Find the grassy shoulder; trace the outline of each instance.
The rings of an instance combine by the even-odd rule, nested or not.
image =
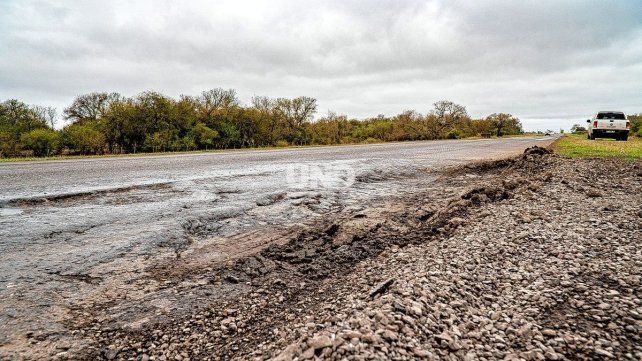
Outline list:
[[[634,136],[630,137],[627,142],[608,139],[601,139],[591,140],[587,139],[586,134],[569,134],[557,140],[553,146],[555,152],[561,155],[573,158],[594,157],[604,158],[613,157],[629,159],[637,159],[642,158],[642,138]]]

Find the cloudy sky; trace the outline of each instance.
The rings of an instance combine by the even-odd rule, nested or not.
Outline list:
[[[449,99],[465,105],[473,117],[501,111],[519,115],[527,129],[565,128],[601,109],[642,112],[642,0],[598,1],[415,1],[351,0],[329,1],[276,0],[266,1],[136,1],[62,1],[0,0],[0,99],[17,98],[30,103],[57,106],[60,110],[79,94],[94,91],[113,91],[132,96],[144,90],[156,90],[172,96],[196,93],[214,87],[234,88],[245,103],[255,94],[276,97],[311,96],[318,99],[320,115],[330,110],[356,117],[395,114],[409,108],[425,113],[436,100]]]

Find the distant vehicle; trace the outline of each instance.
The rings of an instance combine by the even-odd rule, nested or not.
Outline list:
[[[588,139],[593,140],[597,138],[613,138],[618,140],[627,141],[630,129],[630,123],[627,117],[623,112],[613,111],[600,111],[591,119],[587,119],[588,127]]]
[[[552,133],[548,131],[543,135],[547,136],[551,136],[552,134]]]

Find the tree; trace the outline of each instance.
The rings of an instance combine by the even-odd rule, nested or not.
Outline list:
[[[311,120],[317,108],[316,99],[303,96],[292,99],[282,98],[277,99],[276,102],[275,109],[278,117],[284,121],[288,128],[287,140],[291,143],[302,143],[305,139],[305,129],[303,125]]]
[[[10,99],[0,104],[0,130],[11,131],[19,138],[20,134],[36,129],[43,128],[47,128],[47,123],[45,119],[41,118],[38,112],[25,103],[14,99]]]
[[[519,119],[509,114],[503,113],[495,113],[487,117],[486,120],[490,123],[492,132],[498,136],[515,134],[519,134],[523,133],[522,127],[521,123]]]
[[[203,123],[197,123],[193,130],[195,141],[198,146],[203,148],[208,149],[213,146],[215,142],[219,137],[219,133],[215,130],[208,127]]]
[[[640,114],[632,114],[628,116],[628,120],[629,120],[631,124],[631,127],[630,132],[638,134],[642,134],[642,113]]]
[[[467,126],[462,128],[463,132],[463,136],[475,136],[484,134],[489,134],[493,132],[492,127],[491,121],[486,118],[484,119],[473,119],[469,122]]]
[[[37,114],[37,116],[41,119],[52,129],[54,129],[56,124],[57,118],[57,111],[54,107],[38,106],[32,106],[33,111]]]
[[[431,112],[440,119],[444,119],[448,118],[456,120],[468,117],[468,114],[465,107],[448,100],[442,100],[433,104],[434,108]]]
[[[267,142],[271,145],[275,145],[275,143],[280,125],[280,118],[277,114],[276,109],[276,101],[264,96],[254,96],[252,99],[252,106],[258,113],[257,122],[258,120],[258,128],[264,128],[267,136]]]
[[[310,124],[309,131],[311,134],[311,140],[313,144],[340,144],[344,142],[345,138],[349,136],[350,126],[346,115],[339,115],[334,112],[329,111],[327,115]]]
[[[432,108],[425,116],[410,109],[391,117],[381,115],[363,120],[353,119],[331,112],[315,122],[313,118],[317,110],[316,99],[309,97],[284,98],[252,97],[251,107],[241,105],[233,89],[214,88],[193,96],[182,95],[177,99],[155,92],[144,92],[132,98],[125,98],[116,93],[92,93],[79,96],[64,111],[64,117],[73,121],[58,134],[58,147],[54,134],[56,112],[54,108],[28,105],[17,100],[10,100],[0,103],[0,157],[19,155],[23,150],[31,150],[38,155],[46,155],[64,147],[76,153],[135,153],[141,150],[148,151],[183,150],[259,146],[283,144],[336,144],[353,142],[394,141],[467,137],[492,132],[499,135],[521,133],[522,129],[518,119],[508,114],[498,113],[483,119],[471,120],[464,106],[445,100],[434,103]],[[630,115],[632,132],[640,128],[640,116]]]
[[[72,124],[63,129],[63,134],[64,144],[71,149],[74,150],[83,155],[101,153],[105,145],[105,138],[103,134],[87,125],[76,124]]]
[[[212,118],[219,112],[238,106],[238,100],[236,96],[236,91],[232,89],[225,90],[221,88],[216,88],[207,91],[203,91],[200,96],[195,99],[195,102],[197,109],[202,121],[211,122]]]
[[[21,140],[22,135],[38,129],[48,129],[47,122],[40,112],[38,107],[30,106],[23,102],[13,99],[0,103],[0,156],[4,157],[18,155],[23,147]],[[25,140],[31,141],[33,137],[26,137]]]
[[[131,149],[129,141],[131,136],[128,132],[131,128],[131,124],[135,122],[136,110],[132,99],[122,99],[118,101],[111,103],[108,110],[104,114],[102,118],[98,123],[98,128],[105,137],[109,152],[126,152]]]
[[[14,133],[7,131],[0,131],[0,157],[9,157],[17,154],[20,150],[20,142],[16,139]]]
[[[239,143],[241,135],[237,127],[233,123],[229,122],[225,122],[221,124],[220,131],[221,141],[224,148],[229,148],[234,146]]]
[[[442,100],[433,104],[433,108],[426,117],[426,123],[429,127],[432,139],[442,138],[459,123],[463,121],[469,121],[470,119],[465,107],[448,100]]]
[[[159,131],[147,136],[145,139],[144,147],[145,149],[154,152],[161,151],[165,151],[172,145],[172,141],[175,137],[171,131],[166,130],[164,131]]]
[[[58,132],[44,128],[33,130],[27,133],[22,133],[20,140],[24,148],[31,150],[35,156],[48,156],[57,151],[60,145],[60,136]]]
[[[113,103],[119,101],[123,98],[117,93],[95,92],[78,96],[69,107],[64,110],[65,119],[70,119],[76,122],[80,122],[88,120],[97,120],[103,117]]]
[[[196,149],[196,144],[193,136],[191,135],[187,135],[174,141],[173,144],[172,148],[176,150],[183,151],[188,151]]]

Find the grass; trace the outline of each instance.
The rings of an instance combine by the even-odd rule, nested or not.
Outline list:
[[[588,157],[607,158],[616,157],[614,158],[637,159],[642,158],[642,138],[635,136],[630,136],[627,142],[608,139],[604,139],[588,140],[585,134],[569,134],[557,140],[553,146],[555,152],[563,156],[574,158],[584,158]]]

